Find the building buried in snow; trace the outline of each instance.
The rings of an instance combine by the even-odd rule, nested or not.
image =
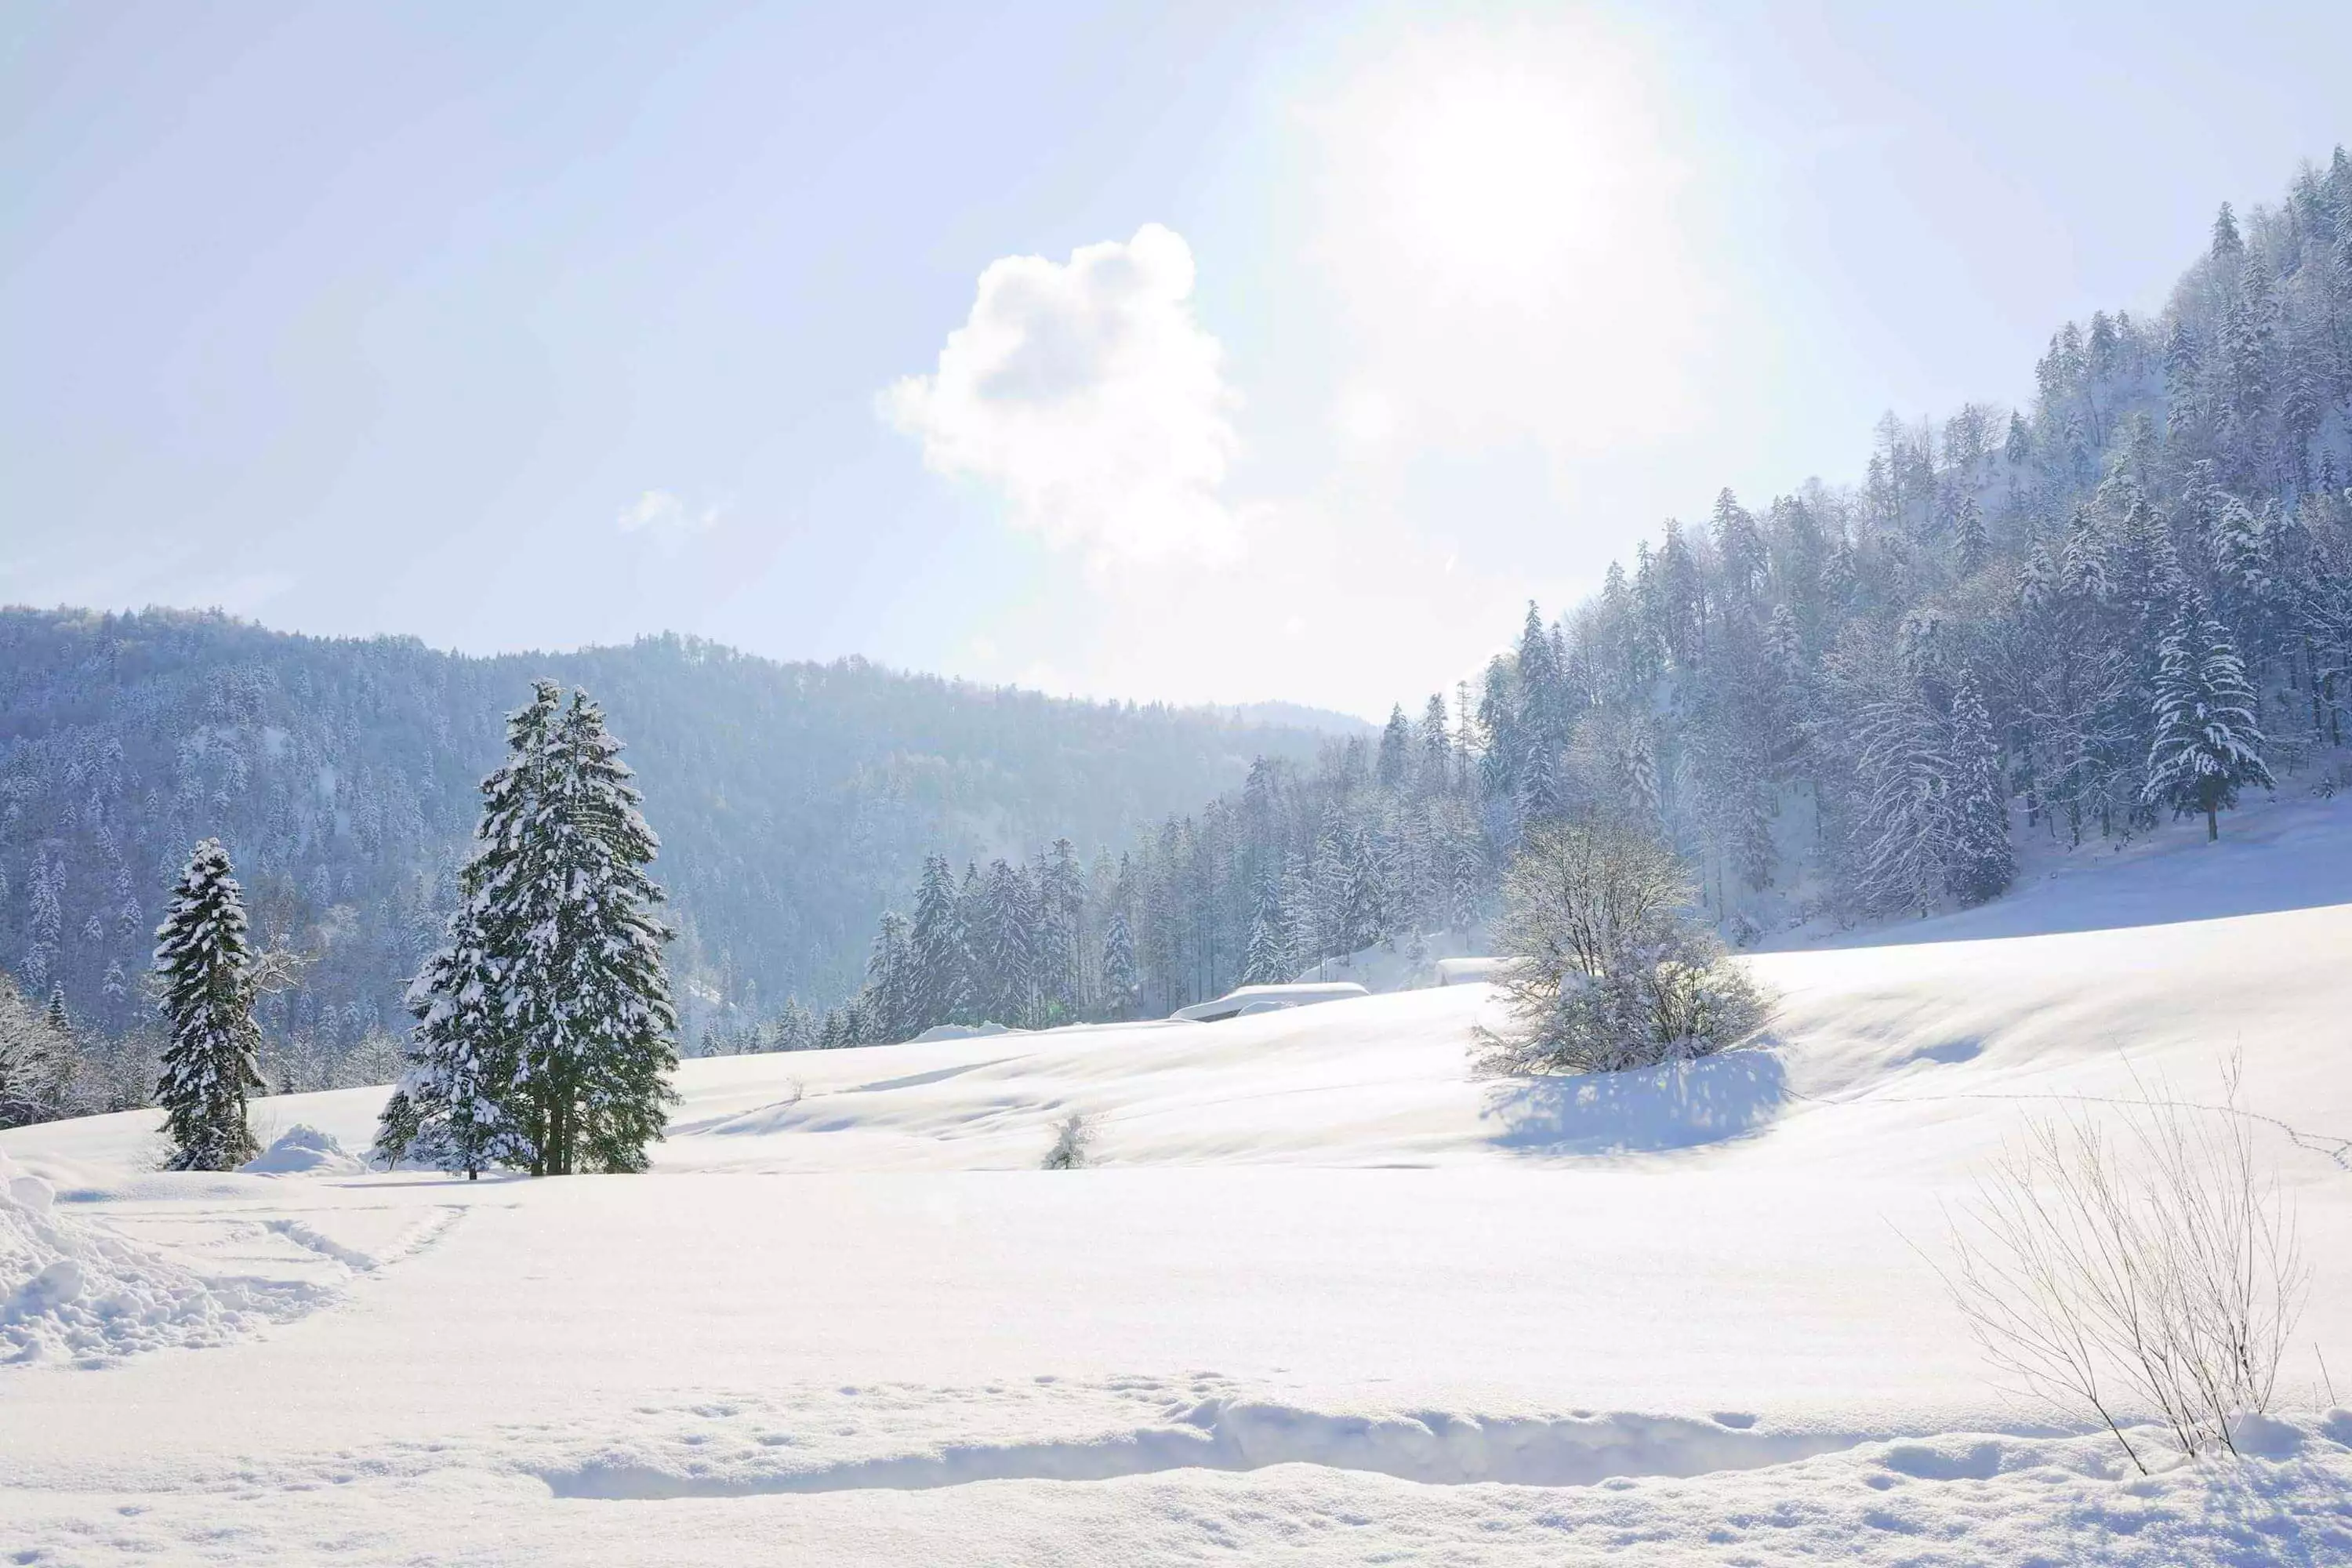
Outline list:
[[[1351,982],[1246,984],[1215,999],[1180,1009],[1170,1016],[1172,1020],[1214,1022],[1234,1017],[1365,996],[1369,994],[1363,985]]]

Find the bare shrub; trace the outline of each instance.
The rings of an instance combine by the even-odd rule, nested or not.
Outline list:
[[[2222,1106],[2194,1106],[2142,1093],[2116,1104],[2112,1130],[2085,1110],[2034,1121],[1995,1164],[1953,1235],[1956,1263],[1945,1278],[1977,1341],[2017,1392],[2074,1420],[2104,1425],[2144,1474],[2147,1465],[2125,1426],[2152,1415],[2171,1446],[2189,1457],[2237,1452],[2232,1426],[2240,1416],[2266,1415],[2307,1282],[2291,1205],[2256,1163],[2252,1121],[2239,1110],[2236,1064],[2230,1066]]]
[[[1651,835],[1617,822],[1598,819],[1536,827],[1506,874],[1497,937],[1502,952],[1514,961],[1497,978],[1508,996],[1513,1026],[1503,1033],[1480,1032],[1487,1068],[1508,1072],[1606,1072],[1705,1057],[1745,1042],[1764,1026],[1770,1011],[1765,996],[1709,931],[1684,915],[1696,898],[1685,869],[1672,849]]]
[[[1056,1140],[1042,1162],[1042,1168],[1047,1170],[1063,1170],[1081,1168],[1090,1163],[1095,1134],[1092,1120],[1082,1112],[1073,1111],[1058,1124]]]

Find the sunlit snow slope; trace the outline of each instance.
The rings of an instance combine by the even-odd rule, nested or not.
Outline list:
[[[2352,1371],[2352,810],[2313,801],[2247,815],[2215,848],[2181,833],[2115,864],[2070,863],[1990,909],[1848,945],[1748,959],[1783,997],[1776,1044],[1676,1071],[1599,1079],[1483,1080],[1467,1070],[1471,1031],[1496,1002],[1485,986],[1402,994],[1209,1025],[1153,1024],[865,1050],[692,1062],[652,1177],[457,1183],[433,1173],[158,1174],[152,1113],[0,1134],[0,1550],[26,1562],[1060,1562],[1189,1561],[2155,1563],[2352,1562],[2352,1415],[2331,1411],[2314,1343]],[[1998,1397],[1938,1287],[1945,1211],[2023,1115],[2145,1089],[2202,1103],[2236,1051],[2263,1152],[2296,1200],[2315,1284],[2272,1456],[2227,1473],[2123,1477],[2102,1439],[2057,1436]],[[308,1123],[362,1148],[381,1097],[369,1090],[261,1101],[265,1135]],[[1095,1167],[1035,1168],[1071,1111],[1096,1124]]]

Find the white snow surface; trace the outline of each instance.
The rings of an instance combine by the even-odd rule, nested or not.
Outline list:
[[[340,1142],[331,1134],[299,1123],[274,1140],[267,1150],[240,1167],[241,1172],[251,1174],[356,1174],[367,1169],[363,1162],[345,1151]]]
[[[2183,829],[2150,851],[2047,878],[1988,910],[1847,945],[1744,959],[1783,996],[1775,1043],[1675,1070],[1591,1079],[1480,1080],[1466,1068],[1470,1034],[1497,994],[1471,983],[1196,1025],[1167,1022],[686,1063],[669,1136],[649,1176],[464,1180],[316,1163],[299,1175],[161,1173],[152,1112],[0,1133],[0,1563],[2329,1563],[2352,1562],[2352,1415],[2328,1392],[2315,1344],[2352,1395],[2352,804],[2302,802],[2231,820],[2210,850]],[[2115,1446],[2000,1397],[1937,1282],[1947,1210],[2028,1113],[2097,1103],[2146,1084],[2203,1103],[2235,1049],[2263,1155],[2295,1200],[2315,1279],[2278,1421],[2245,1431],[2257,1458],[2138,1477]],[[258,1101],[270,1123],[366,1148],[381,1089]],[[1097,1129],[1087,1169],[1035,1168],[1072,1110]]]

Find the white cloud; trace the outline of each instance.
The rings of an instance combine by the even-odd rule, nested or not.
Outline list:
[[[1129,240],[1080,247],[1065,265],[1039,257],[1003,258],[982,271],[970,319],[949,335],[933,374],[905,377],[881,395],[882,413],[899,428],[920,438],[927,465],[941,474],[977,479],[1003,491],[1015,523],[1056,543],[1083,548],[1095,563],[1186,557],[1223,563],[1241,554],[1244,516],[1220,495],[1238,443],[1229,415],[1238,400],[1222,377],[1222,346],[1192,316],[1193,258],[1181,236],[1151,223]]]
[[[724,508],[715,504],[694,510],[675,494],[662,489],[646,490],[638,500],[616,517],[616,525],[623,533],[643,533],[660,542],[674,542],[709,531],[719,522]]]

